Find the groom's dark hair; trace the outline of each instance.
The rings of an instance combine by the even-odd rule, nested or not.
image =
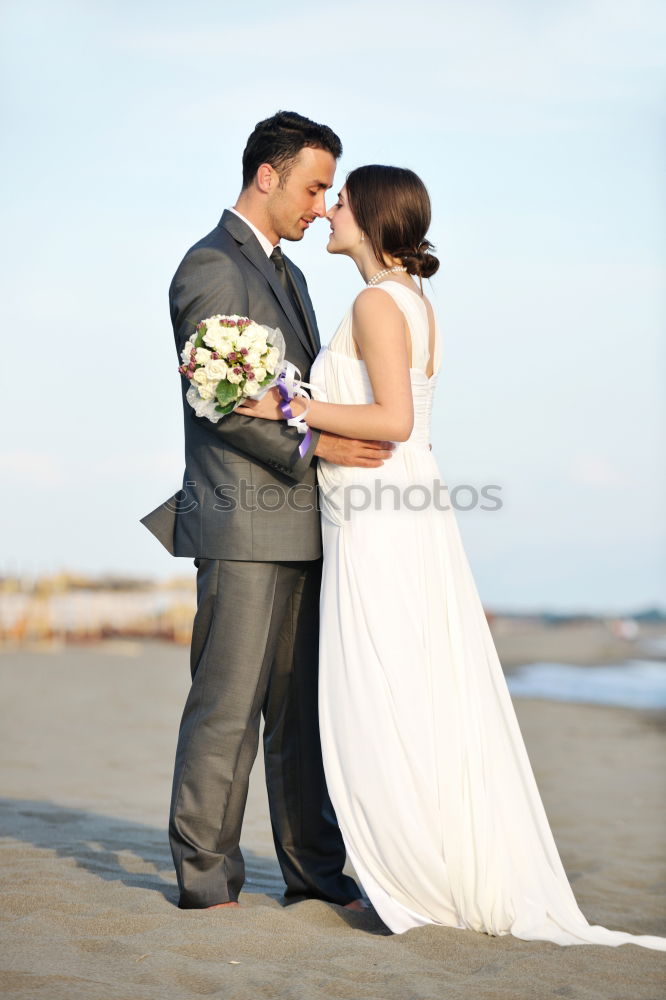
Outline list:
[[[342,155],[342,145],[340,139],[328,126],[319,124],[294,112],[278,111],[275,115],[258,123],[248,139],[243,155],[243,189],[247,188],[252,182],[260,165],[264,163],[270,164],[280,176],[280,185],[285,181],[290,169],[301,150],[306,147],[321,149],[330,152],[336,160]]]

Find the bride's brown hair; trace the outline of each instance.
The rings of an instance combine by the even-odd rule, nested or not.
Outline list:
[[[386,266],[384,254],[401,260],[408,273],[423,278],[430,278],[439,269],[439,259],[430,252],[434,247],[426,237],[431,219],[431,204],[427,189],[418,176],[409,169],[374,164],[356,168],[346,177],[346,189],[352,213],[357,223],[369,240],[377,260],[382,266]]]

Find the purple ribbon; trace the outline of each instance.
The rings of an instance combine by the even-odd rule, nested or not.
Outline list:
[[[285,372],[281,372],[278,377],[277,386],[283,401],[279,404],[279,408],[286,420],[294,420],[294,414],[291,408],[290,404],[294,397],[290,395],[288,390],[284,382],[285,376]],[[304,457],[307,452],[312,440],[312,430],[308,427],[298,448],[300,457]]]

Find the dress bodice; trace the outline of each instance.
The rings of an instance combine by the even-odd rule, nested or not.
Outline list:
[[[440,333],[436,326],[435,333],[433,375],[429,378],[426,373],[430,358],[428,313],[424,302],[417,292],[398,282],[389,280],[373,287],[379,292],[390,295],[403,313],[411,336],[412,352],[412,364],[410,371],[414,411],[414,426],[409,439],[401,446],[429,444],[432,403],[441,361]],[[328,346],[323,348],[313,364],[310,375],[313,398],[334,403],[360,404],[373,402],[374,398],[365,362],[357,358],[352,332],[352,307],[350,307]]]

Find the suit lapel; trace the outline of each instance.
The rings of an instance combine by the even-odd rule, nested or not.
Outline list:
[[[225,211],[220,222],[240,245],[240,249],[244,255],[265,277],[296,334],[308,354],[314,357],[318,349],[314,351],[310,330],[304,330],[302,321],[298,316],[291,301],[279,282],[275,268],[252,232],[239,217],[230,212]],[[293,274],[290,272],[293,287],[296,287]],[[303,308],[303,315],[307,318],[307,311]],[[297,295],[300,304],[303,296]]]
[[[306,287],[300,275],[294,271],[288,258],[285,257],[285,263],[295,296],[306,324],[313,356],[316,356],[319,351],[321,346],[319,336],[314,310]]]

